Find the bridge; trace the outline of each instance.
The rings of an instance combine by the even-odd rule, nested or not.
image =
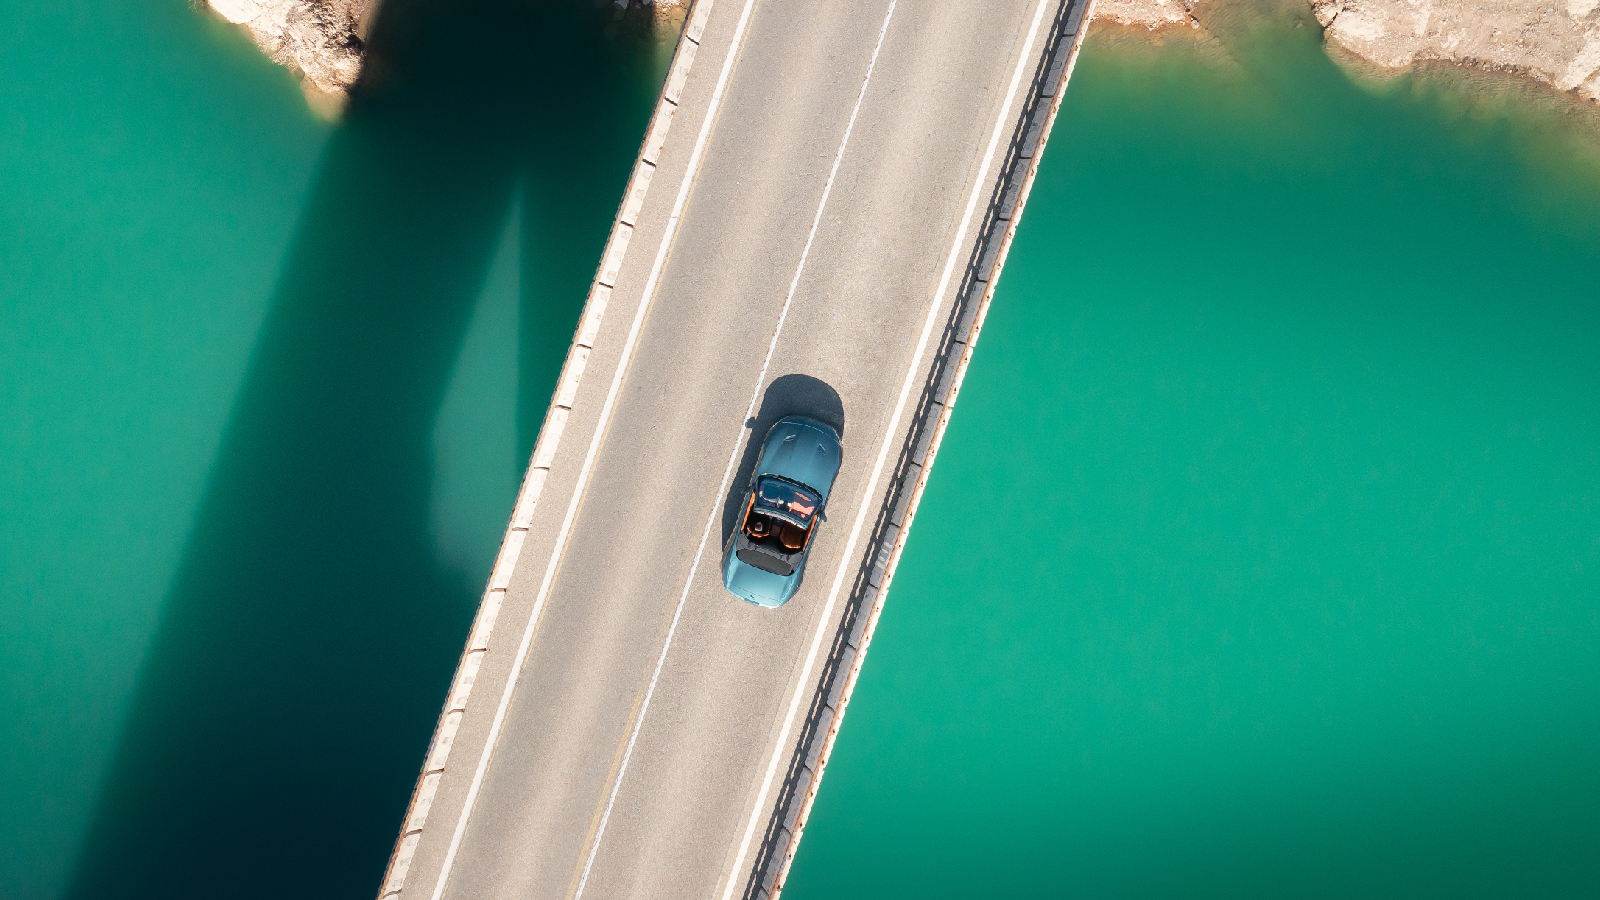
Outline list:
[[[850,696],[1079,45],[1091,0],[698,0],[690,11],[383,882],[380,900],[622,897],[769,900],[780,891]],[[720,555],[763,433],[777,418],[798,412],[833,422],[843,432],[844,462],[797,596],[771,611],[735,600],[720,585]]]

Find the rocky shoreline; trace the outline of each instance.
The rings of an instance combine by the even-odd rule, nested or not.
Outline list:
[[[377,0],[207,0],[211,9],[227,21],[245,27],[253,40],[273,61],[290,69],[311,89],[328,95],[343,95],[354,85],[360,73],[364,52],[368,20]]]
[[[1527,77],[1590,103],[1600,102],[1600,0],[1319,0],[1311,5],[1318,22],[1325,27],[1324,41],[1334,59],[1395,74],[1416,64],[1437,61]],[[1097,0],[1095,18],[1154,30],[1177,27],[1201,28],[1197,0]]]
[[[337,108],[360,77],[370,25],[381,0],[203,0],[218,16],[247,30],[254,43],[274,61],[298,75],[310,101],[320,109]],[[681,28],[690,0],[594,0],[596,7],[610,5],[618,17],[664,32]]]
[[[1600,0],[1314,0],[1312,10],[1325,29],[1324,41],[1335,58],[1395,73],[1420,62],[1439,61],[1525,76],[1590,103],[1600,103]],[[218,15],[245,28],[263,52],[298,75],[315,105],[337,104],[355,84],[360,74],[370,19],[379,0],[205,0]],[[1151,29],[1200,28],[1199,0],[1098,0],[1095,19]],[[594,0],[615,7],[617,14],[666,31],[681,23],[690,0]]]

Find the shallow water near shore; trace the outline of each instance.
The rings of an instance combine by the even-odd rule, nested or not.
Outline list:
[[[1428,84],[1357,88],[1325,58],[1311,30],[1274,16],[1215,51],[1090,36],[785,896],[1592,896],[1600,747],[1600,357],[1600,153],[1537,113],[1476,105]],[[374,892],[664,67],[661,48],[612,33],[586,4],[392,0],[381,76],[338,126],[307,113],[294,82],[232,29],[174,0],[112,0],[89,13],[23,0],[0,15],[0,662],[0,897],[350,897]]]

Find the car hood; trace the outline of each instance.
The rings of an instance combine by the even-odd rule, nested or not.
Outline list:
[[[840,466],[841,452],[839,440],[831,428],[815,421],[799,417],[789,417],[778,422],[767,436],[756,475],[774,475],[801,483],[817,491],[825,502]]]

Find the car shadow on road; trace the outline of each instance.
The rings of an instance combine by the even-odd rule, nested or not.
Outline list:
[[[723,503],[721,538],[724,545],[731,536],[765,436],[775,423],[787,416],[801,415],[827,424],[837,429],[843,445],[845,433],[845,413],[841,398],[835,389],[820,379],[805,374],[787,374],[774,379],[766,389],[756,416],[745,423],[749,431],[742,457]],[[848,459],[848,449],[841,454]]]

